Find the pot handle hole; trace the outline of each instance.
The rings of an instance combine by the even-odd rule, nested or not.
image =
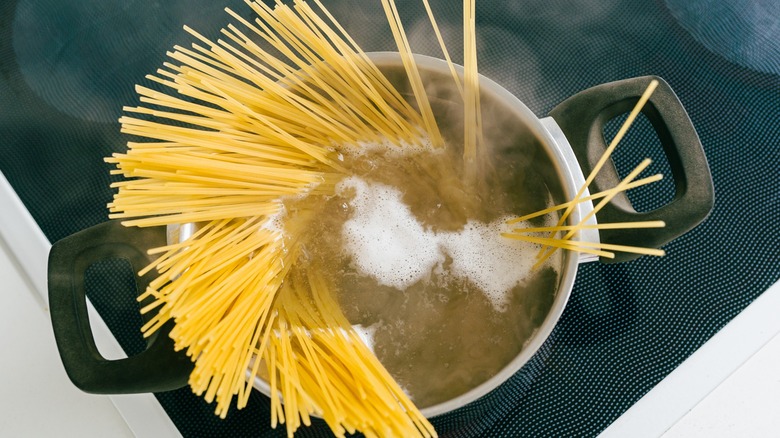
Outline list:
[[[165,227],[145,228],[130,228],[122,226],[118,221],[108,221],[62,239],[53,245],[49,254],[48,283],[51,318],[57,346],[65,369],[72,382],[84,392],[102,394],[119,394],[161,392],[177,389],[186,385],[193,366],[192,361],[182,352],[175,352],[173,343],[168,334],[173,325],[171,320],[147,340],[147,349],[140,353],[123,359],[108,360],[99,353],[92,333],[87,310],[85,287],[85,275],[90,266],[102,261],[112,259],[124,259],[131,264],[138,290],[144,290],[154,276],[153,272],[139,278],[135,274],[153,261],[146,253],[146,249],[166,245]],[[134,301],[125,304],[129,306],[138,306]]]
[[[578,160],[584,175],[588,176],[607,148],[603,133],[605,124],[615,117],[630,112],[653,79],[659,80],[658,86],[642,110],[657,134],[670,167],[675,188],[674,198],[665,205],[649,212],[637,212],[623,193],[616,197],[597,213],[597,222],[604,223],[661,220],[667,224],[664,228],[642,229],[599,230],[599,237],[602,243],[658,248],[693,229],[709,215],[714,205],[714,189],[711,174],[701,142],[687,113],[669,85],[660,77],[646,76],[598,85],[580,92],[559,104],[550,113],[567,138]],[[610,159],[588,188],[592,194],[615,187],[620,179]],[[622,262],[638,258],[639,255],[617,252],[614,259],[600,259],[606,263]]]

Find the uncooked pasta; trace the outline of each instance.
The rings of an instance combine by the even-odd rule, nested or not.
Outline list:
[[[148,78],[155,86],[136,86],[142,106],[124,108],[127,115],[121,118],[122,132],[136,138],[128,143],[128,150],[106,159],[124,179],[111,185],[118,190],[109,206],[110,216],[128,226],[167,226],[197,223],[198,230],[182,241],[149,250],[160,257],[141,273],[155,270],[159,275],[137,299],[152,301],[141,310],[154,314],[141,331],[148,337],[171,319],[176,323],[170,334],[177,350],[183,350],[196,364],[188,382],[195,393],[216,404],[216,414],[225,417],[234,399],[239,409],[246,404],[256,376],[265,374],[271,387],[272,426],[284,423],[290,436],[313,415],[322,417],[338,437],[359,431],[368,436],[433,436],[437,433],[351,327],[315,267],[298,267],[300,238],[315,216],[304,211],[283,219],[285,199],[333,193],[335,183],[345,171],[340,148],[380,142],[398,147],[425,144],[441,147],[443,142],[394,1],[382,0],[419,111],[406,101],[318,0],[316,10],[303,1],[295,0],[290,5],[278,2],[272,7],[256,1],[247,3],[258,17],[251,21],[228,9],[235,22],[222,29],[222,39],[212,40],[185,26],[196,42],[189,47],[175,46],[164,66]],[[469,101],[467,120],[476,118],[476,52],[472,0],[468,18],[467,70],[462,93]]]

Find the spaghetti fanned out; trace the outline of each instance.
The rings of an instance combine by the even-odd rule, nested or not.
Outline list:
[[[114,172],[134,179],[113,184],[120,189],[110,206],[111,218],[130,219],[125,224],[147,226],[269,214],[280,196],[296,195],[327,178],[327,173],[343,171],[333,151],[341,143],[386,141],[392,144],[417,143],[424,136],[420,116],[401,97],[353,42],[343,39],[305,3],[297,1],[294,8],[279,4],[273,10],[260,3],[250,3],[260,17],[252,23],[231,12],[254,38],[260,38],[278,52],[271,54],[234,25],[222,30],[227,40],[210,41],[189,29],[202,42],[189,49],[177,46],[169,56],[181,64],[168,63],[149,79],[168,87],[169,93],[138,86],[137,91],[147,106],[124,109],[139,116],[121,118],[122,132],[158,141],[150,143],[129,142],[129,151],[107,160],[118,165]]]
[[[272,8],[260,2],[246,2],[258,16],[251,21],[228,9],[235,22],[222,30],[222,37],[214,42],[187,28],[197,41],[189,48],[175,46],[163,68],[147,78],[158,84],[155,88],[137,86],[142,106],[124,108],[129,115],[121,118],[122,132],[140,138],[128,143],[128,151],[107,159],[125,179],[112,185],[118,190],[109,206],[111,218],[121,219],[126,226],[166,226],[196,223],[199,229],[186,239],[149,251],[160,257],[144,271],[155,270],[160,274],[138,299],[152,301],[141,311],[154,313],[142,331],[148,337],[171,319],[176,323],[170,334],[178,350],[184,350],[196,364],[189,381],[193,391],[216,405],[216,413],[224,418],[235,398],[239,409],[246,405],[256,376],[263,375],[271,386],[272,424],[284,423],[290,436],[313,415],[321,416],[338,436],[359,431],[368,436],[436,436],[436,432],[362,341],[341,312],[324,279],[313,268],[299,265],[300,242],[316,215],[300,211],[294,217],[284,217],[284,199],[333,194],[335,183],[347,172],[340,158],[340,148],[375,142],[399,146],[443,143],[392,0],[383,0],[420,111],[406,102],[318,0],[316,11],[301,0],[286,5],[279,2]],[[463,92],[472,102],[475,91],[468,88],[476,76],[475,46],[470,49],[470,69]]]

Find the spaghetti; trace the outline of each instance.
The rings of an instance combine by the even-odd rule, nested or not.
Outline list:
[[[409,78],[414,95],[423,117],[423,122],[427,132],[431,135],[430,140],[435,147],[439,147],[443,146],[443,140],[436,124],[431,107],[407,38],[394,0],[382,0],[382,5],[385,11],[386,16],[401,57],[404,67]]]
[[[476,35],[475,0],[464,0],[463,24],[464,28],[464,91],[463,95],[464,105],[464,171],[467,181],[472,184],[476,181],[477,161],[477,149],[482,139],[481,128],[481,118],[479,88],[477,69]]]
[[[122,132],[141,140],[128,142],[128,150],[106,159],[124,179],[111,185],[118,190],[108,207],[111,219],[121,219],[124,225],[142,227],[198,223],[198,230],[186,239],[148,251],[159,258],[141,272],[156,270],[159,275],[137,299],[150,301],[141,311],[154,314],[141,330],[149,337],[170,319],[176,322],[170,333],[177,350],[183,350],[196,364],[188,382],[195,393],[216,404],[215,413],[224,418],[235,398],[239,409],[246,405],[255,378],[265,372],[271,388],[272,427],[285,423],[289,437],[314,414],[322,417],[338,437],[359,431],[368,436],[437,436],[433,428],[361,340],[341,312],[328,285],[314,267],[301,267],[299,246],[317,213],[299,210],[294,217],[284,217],[284,199],[331,194],[345,171],[339,148],[380,141],[400,147],[425,143],[440,146],[444,144],[393,0],[381,0],[418,105],[416,109],[406,101],[318,0],[317,11],[301,0],[295,0],[289,5],[278,2],[272,7],[258,1],[246,1],[257,16],[253,22],[226,8],[236,22],[221,30],[222,38],[214,41],[185,26],[196,41],[189,48],[175,46],[164,66],[148,78],[156,88],[136,86],[141,106],[123,108],[127,115],[120,119]],[[468,122],[480,124],[473,0],[464,14],[466,72],[462,88]],[[431,20],[448,62],[452,65],[432,14]],[[471,138],[476,139],[474,127],[465,127]],[[467,149],[473,156],[476,140]]]
[[[536,243],[542,245],[534,267],[539,268],[558,249],[564,249],[596,255],[608,258],[614,258],[614,253],[603,250],[610,250],[645,255],[664,256],[665,251],[657,249],[571,240],[581,229],[607,229],[650,228],[665,227],[663,221],[653,221],[587,225],[586,222],[594,216],[618,194],[627,190],[657,181],[663,178],[660,174],[633,181],[651,163],[651,159],[645,159],[614,188],[589,196],[583,196],[588,187],[595,178],[657,87],[658,81],[652,80],[594,167],[584,183],[571,201],[507,221],[508,225],[564,209],[555,226],[517,229],[510,233],[501,233],[504,237]],[[601,198],[599,203],[576,225],[564,226],[565,221],[578,203]],[[526,233],[545,232],[549,233],[547,238],[530,236]],[[562,237],[556,238],[556,233],[566,231]]]

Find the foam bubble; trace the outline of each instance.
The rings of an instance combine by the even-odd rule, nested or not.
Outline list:
[[[273,214],[266,216],[265,223],[261,224],[260,228],[266,230],[279,234],[280,236],[284,234],[284,221],[287,215],[287,211],[283,203],[279,203],[277,212]]]
[[[411,143],[404,141],[398,142],[394,142],[388,139],[373,142],[363,141],[352,144],[345,144],[340,146],[340,160],[343,161],[344,154],[351,157],[363,157],[370,154],[386,157],[393,157],[406,156],[424,153],[439,153],[442,148],[434,148],[429,138],[421,136],[416,141]]]
[[[488,224],[470,220],[461,231],[436,233],[423,227],[403,201],[400,190],[387,185],[365,181],[353,176],[341,181],[337,187],[337,192],[343,196],[353,195],[348,203],[351,210],[351,218],[343,224],[342,233],[345,243],[344,249],[360,275],[370,276],[383,285],[403,290],[431,275],[466,279],[485,293],[497,310],[502,310],[506,303],[508,292],[527,278],[534,262],[532,255],[537,245],[502,237],[500,233],[509,231],[505,217]],[[444,263],[448,256],[453,262],[445,268]]]
[[[358,324],[352,325],[352,327],[363,342],[371,351],[374,354],[374,336],[378,325],[374,324],[367,326],[365,326]]]
[[[466,278],[484,292],[495,308],[502,309],[506,304],[507,292],[525,279],[533,266],[533,257],[528,257],[534,250],[534,245],[526,242],[511,240],[500,235],[508,230],[504,218],[488,224],[469,221],[462,231],[441,236],[444,250],[452,259],[451,274],[460,278]]]
[[[435,265],[444,261],[444,256],[440,250],[437,236],[433,233],[425,230],[402,201],[400,192],[396,189],[386,185],[374,183],[370,184],[356,177],[350,177],[341,181],[336,188],[338,194],[343,194],[349,189],[354,190],[354,196],[349,203],[354,215],[342,226],[342,233],[345,240],[345,249],[352,257],[354,265],[360,274],[373,276],[381,285],[393,287],[403,290],[428,275]]]

